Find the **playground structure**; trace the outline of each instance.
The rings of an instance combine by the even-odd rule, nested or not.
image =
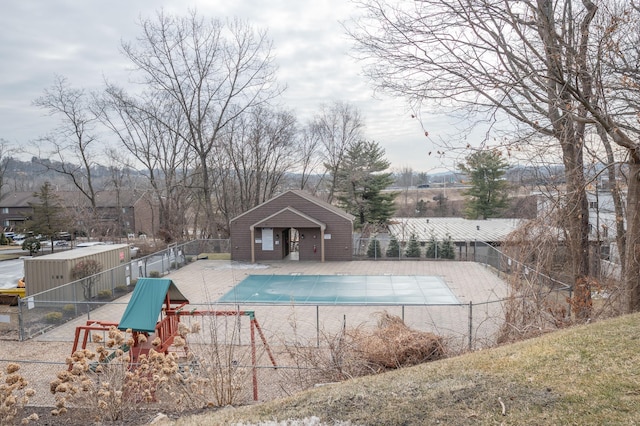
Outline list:
[[[181,317],[192,316],[239,317],[248,316],[250,320],[250,337],[252,369],[253,399],[258,401],[257,366],[256,342],[255,333],[257,332],[265,348],[273,367],[278,368],[274,357],[253,311],[228,310],[187,310],[189,302],[170,279],[156,278],[141,278],[137,282],[129,302],[119,323],[107,321],[89,320],[85,324],[76,328],[72,354],[79,349],[86,349],[92,332],[108,332],[112,327],[132,333],[133,346],[124,345],[120,349],[129,354],[129,368],[135,368],[141,356],[148,355],[152,349],[156,352],[167,354],[174,343],[175,339],[180,336],[179,327]],[[104,362],[109,362],[113,358],[107,357]],[[147,339],[141,339],[139,335],[144,335]],[[189,351],[186,345],[183,350]]]

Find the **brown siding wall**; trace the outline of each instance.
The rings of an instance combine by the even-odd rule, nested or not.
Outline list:
[[[88,260],[95,260],[100,264],[103,271],[122,266],[116,273],[121,284],[125,284],[126,265],[131,261],[129,246],[125,244],[118,245],[104,245],[74,249],[24,260],[25,277],[27,296],[55,288],[73,281],[71,274],[74,266],[81,261]],[[70,294],[68,300],[75,300]]]
[[[321,260],[321,243],[320,228],[305,218],[287,211],[274,219],[261,221],[260,225],[274,228],[274,247],[274,251],[263,251],[261,244],[251,241],[250,226],[272,215],[285,208],[290,207],[326,225],[325,234],[330,235],[332,239],[325,239],[325,261],[352,260],[352,221],[330,210],[312,202],[298,195],[294,192],[288,192],[267,202],[244,215],[234,219],[231,223],[231,256],[233,260],[251,261],[251,244],[255,245],[256,261],[265,260],[278,260],[284,258],[283,231],[290,227],[297,228],[301,236],[299,243],[300,260]],[[261,239],[260,227],[255,229],[255,239]],[[276,245],[275,240],[277,234],[280,244]]]

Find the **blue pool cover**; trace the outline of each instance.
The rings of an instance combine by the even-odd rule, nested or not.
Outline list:
[[[297,304],[330,305],[342,304],[359,305],[440,305],[460,303],[441,277],[433,276],[380,276],[348,275],[250,275],[217,301],[220,303],[265,304]]]

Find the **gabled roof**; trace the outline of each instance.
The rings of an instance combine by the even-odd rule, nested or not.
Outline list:
[[[129,302],[117,328],[123,330],[130,329],[134,331],[146,332],[153,333],[167,294],[171,302],[189,302],[186,298],[178,289],[171,279],[151,278],[140,278],[137,282]]]
[[[274,222],[279,226],[303,227],[316,226],[326,228],[326,224],[291,207],[287,207],[265,218],[263,218],[250,226],[255,227],[262,227],[275,226],[268,224]],[[287,222],[283,224],[277,223],[282,221]]]
[[[141,197],[129,191],[121,191],[119,195],[116,191],[100,191],[96,193],[96,202],[98,207],[128,207],[133,206],[138,202]],[[34,191],[20,191],[8,193],[0,200],[0,207],[25,207],[29,208],[30,204],[40,204],[41,200],[34,195]],[[80,207],[89,205],[87,198],[78,191],[54,191],[53,195],[57,197],[64,206],[69,207],[73,206]]]
[[[29,208],[31,203],[38,203],[39,199],[33,195],[34,193],[33,191],[29,192],[24,191],[22,192],[14,192],[5,194],[0,201],[0,206],[5,207],[25,207]]]
[[[352,222],[356,217],[337,207],[318,198],[302,190],[288,190],[257,206],[237,216],[230,221],[233,222],[246,215],[288,194],[293,194],[305,200],[315,204],[324,209],[328,210],[345,219]]]

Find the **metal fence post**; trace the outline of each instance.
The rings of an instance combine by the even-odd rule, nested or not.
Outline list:
[[[469,303],[469,312],[468,321],[469,329],[468,348],[471,353],[472,350],[472,345],[473,337],[472,339],[473,325],[473,304],[471,300]]]
[[[23,316],[22,312],[24,304],[22,301],[22,298],[18,297],[18,326],[19,340],[24,342],[25,338],[24,336],[25,332],[24,331]]]

